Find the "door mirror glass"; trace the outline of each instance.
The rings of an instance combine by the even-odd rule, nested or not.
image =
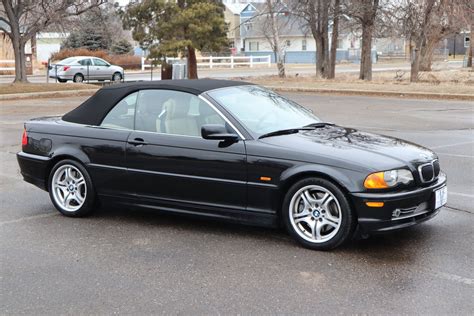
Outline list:
[[[236,141],[240,138],[237,134],[229,133],[225,125],[215,124],[206,124],[201,127],[201,134],[204,139],[215,140],[232,141]]]

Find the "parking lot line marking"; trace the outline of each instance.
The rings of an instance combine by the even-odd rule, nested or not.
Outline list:
[[[469,141],[471,142],[466,142],[451,144],[445,145],[433,146],[429,148],[431,149],[437,149],[441,148],[457,146],[470,144],[474,144],[474,141]]]
[[[470,286],[474,285],[474,280],[470,278],[468,278],[453,274],[444,272],[428,270],[425,270],[427,273],[435,277],[442,279],[456,282],[465,284]]]
[[[437,152],[438,155],[450,156],[451,157],[468,158],[473,159],[474,157],[474,156],[467,155],[453,154],[447,153]]]
[[[50,213],[42,214],[25,217],[13,220],[6,221],[0,222],[0,227],[6,225],[10,224],[19,223],[25,221],[36,219],[49,217],[59,215],[57,212],[52,212]]]

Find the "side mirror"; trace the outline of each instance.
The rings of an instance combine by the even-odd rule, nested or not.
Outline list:
[[[224,125],[214,124],[206,124],[201,127],[201,134],[204,139],[214,140],[231,141],[236,141],[240,138],[237,134],[229,133]]]

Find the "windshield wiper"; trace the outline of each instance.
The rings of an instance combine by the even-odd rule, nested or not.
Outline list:
[[[310,127],[314,128],[318,128],[328,126],[332,126],[336,125],[334,123],[326,122],[315,122],[317,123],[312,123],[304,126],[304,128],[310,128]]]
[[[293,134],[297,133],[302,130],[313,130],[317,128],[328,126],[334,126],[335,124],[327,122],[318,122],[316,123],[312,123],[299,128],[284,129],[271,132],[264,134],[259,137],[259,139],[269,137],[281,135]]]
[[[258,138],[260,139],[273,136],[284,135],[297,133],[302,130],[314,130],[314,128],[312,127],[307,126],[299,128],[284,129],[271,132],[262,135]]]

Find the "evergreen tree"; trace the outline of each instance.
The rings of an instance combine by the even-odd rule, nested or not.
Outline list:
[[[220,0],[179,0],[175,1],[157,0],[149,0],[129,5],[124,15],[124,25],[132,30],[133,38],[139,42],[143,48],[149,49],[151,58],[174,57],[181,55],[187,56],[188,64],[188,78],[197,79],[197,72],[196,49],[202,51],[218,51],[229,44],[226,34],[227,28],[224,18],[224,8]]]
[[[122,39],[112,45],[111,50],[111,52],[117,55],[129,54],[132,52],[133,48],[129,41]]]

